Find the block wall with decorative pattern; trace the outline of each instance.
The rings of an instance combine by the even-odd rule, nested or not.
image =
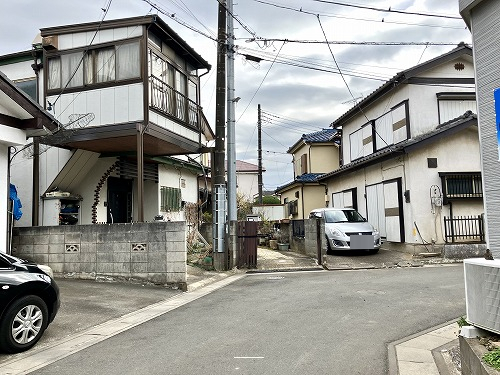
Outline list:
[[[12,255],[50,266],[53,270],[56,276],[83,278],[91,279],[106,276],[121,279],[138,279],[160,284],[175,284],[182,288],[186,283],[186,222],[152,222],[147,223],[106,224],[41,227],[19,227],[13,229]]]

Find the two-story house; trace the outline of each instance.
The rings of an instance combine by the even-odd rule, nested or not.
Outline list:
[[[318,181],[327,184],[331,207],[355,207],[378,229],[386,242],[409,245],[410,250],[416,245],[432,246],[465,239],[481,241],[478,229],[483,211],[478,132],[477,124],[472,49],[466,45],[461,44],[449,52],[397,74],[332,123],[332,127],[342,129],[342,166],[320,177]],[[459,230],[457,226],[467,227],[468,231]]]
[[[298,219],[304,219],[308,217],[310,211],[316,208],[325,207],[328,203],[329,198],[326,188],[326,183],[322,181],[318,181],[318,177],[326,173],[339,167],[339,158],[340,132],[335,129],[323,129],[316,132],[307,134],[303,134],[299,140],[286,151],[292,155],[293,162],[294,180],[287,184],[277,188],[275,193],[280,196],[281,203],[285,205],[285,218]]]
[[[212,67],[157,15],[90,23],[43,28],[31,51],[0,58],[0,69],[21,87],[32,93],[38,100],[62,125],[35,142],[37,149],[18,156],[12,161],[12,181],[21,187],[20,195],[33,216],[28,215],[19,222],[20,226],[39,225],[110,223],[152,220],[159,215],[168,220],[183,219],[182,208],[186,202],[199,203],[203,179],[199,177],[209,164],[207,146],[214,136],[200,106],[200,79]]]

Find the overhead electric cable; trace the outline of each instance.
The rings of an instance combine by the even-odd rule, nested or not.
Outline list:
[[[323,17],[336,18],[352,20],[367,22],[373,22],[389,24],[393,24],[409,26],[426,27],[445,28],[461,30],[467,28],[464,26],[455,26],[432,24],[425,24],[402,22],[392,21],[384,19],[371,19],[354,17],[350,17],[342,15],[327,13],[320,12],[311,10],[306,10],[303,8],[298,9],[283,5],[261,0],[252,0],[262,4],[271,6],[292,11],[300,13],[309,14],[319,14]]]
[[[441,14],[428,13],[418,12],[412,12],[393,9],[390,7],[387,9],[366,6],[362,5],[345,3],[335,1],[323,0],[310,0],[315,2],[324,3],[348,7],[352,7],[360,9],[373,10],[371,11],[385,12],[396,13],[400,14],[413,15],[429,17],[434,17],[441,18],[462,20],[462,18],[458,16],[445,15]]]
[[[457,46],[459,42],[416,42],[388,42],[366,41],[359,42],[353,41],[332,41],[304,40],[281,38],[268,38],[258,37],[248,41],[278,42],[310,44],[347,45],[362,45],[385,46],[419,46],[423,45],[436,46]]]
[[[266,73],[257,89],[250,100],[247,106],[242,113],[236,122],[240,122],[239,121],[250,105],[258,92],[263,84],[273,66],[281,51],[286,42],[283,42],[283,43],[278,52],[274,60]]]
[[[53,103],[48,103],[53,106],[55,105],[67,88],[77,72],[81,65],[90,47],[93,43],[101,27],[108,12],[110,7],[113,0],[107,0],[107,5],[102,9],[104,13],[91,40],[89,44],[83,52],[81,57],[75,69],[71,75],[63,88],[59,94],[56,98]]]

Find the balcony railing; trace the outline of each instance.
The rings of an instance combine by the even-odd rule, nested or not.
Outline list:
[[[203,132],[204,127],[208,125],[202,113],[201,107],[196,103],[161,80],[154,76],[150,76],[149,80],[150,94],[150,106],[170,117],[180,121],[184,124]]]

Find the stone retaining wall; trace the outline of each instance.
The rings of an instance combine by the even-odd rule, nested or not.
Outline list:
[[[186,287],[186,222],[153,222],[146,223],[108,224],[37,227],[19,227],[13,229],[12,255],[50,266],[56,275],[70,275],[81,278],[95,278],[101,276],[107,276],[116,278],[139,279],[160,284],[174,284],[182,288]]]

